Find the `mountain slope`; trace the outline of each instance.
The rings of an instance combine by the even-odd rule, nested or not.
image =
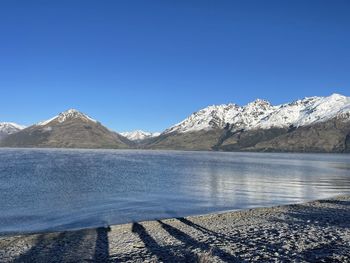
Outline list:
[[[210,130],[204,130],[194,131],[183,133],[179,133],[175,132],[171,133],[164,133],[157,137],[149,139],[143,148],[152,149],[162,149],[167,150],[165,149],[186,150],[212,150],[214,145],[216,145],[219,138],[224,130],[218,129],[212,129]]]
[[[340,116],[323,122],[319,122],[313,125],[303,126],[289,133],[284,134],[268,141],[262,141],[251,147],[244,149],[251,151],[267,151],[274,152],[278,151],[287,152],[339,152],[337,153],[346,152],[350,152],[350,123],[349,119],[342,119]]]
[[[209,150],[226,150],[230,151],[249,150],[261,151],[265,150],[278,151],[335,151],[339,152],[347,150],[345,141],[350,137],[350,131],[347,124],[350,120],[350,98],[337,94],[326,97],[316,97],[306,98],[289,103],[275,106],[264,100],[259,99],[242,107],[235,104],[227,104],[208,107],[192,114],[188,118],[164,131],[157,139],[149,143],[148,148],[163,149],[167,148],[176,149]],[[317,144],[314,140],[310,140],[309,135],[322,142],[326,141],[330,143]],[[332,134],[337,136],[337,141],[330,139]],[[314,130],[314,133],[306,133],[305,130]],[[293,147],[285,146],[293,143]],[[295,139],[290,140],[291,136]],[[330,123],[338,123],[333,125]]]
[[[82,113],[76,110],[72,109],[59,114],[59,115],[48,120],[39,123],[7,137],[0,143],[1,146],[12,147],[39,147],[90,148],[129,148],[129,140],[118,134],[109,130],[97,121]]]
[[[8,136],[9,135],[13,134],[25,128],[26,127],[15,123],[9,122],[3,122],[1,123],[0,124],[0,140]]]

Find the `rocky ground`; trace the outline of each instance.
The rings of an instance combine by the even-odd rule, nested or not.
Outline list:
[[[350,195],[332,199],[316,201],[303,204],[255,209],[244,211],[210,215],[118,225],[110,227],[67,232],[52,233],[6,237],[0,237],[0,262],[350,262]]]

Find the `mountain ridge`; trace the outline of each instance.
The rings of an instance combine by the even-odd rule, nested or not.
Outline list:
[[[319,152],[326,151],[347,152],[350,147],[350,126],[350,98],[339,94],[333,94],[326,97],[308,97],[288,103],[273,106],[268,100],[257,99],[243,106],[232,103],[209,106],[191,114],[181,122],[170,127],[159,134],[146,132],[139,130],[121,133],[113,132],[94,119],[74,109],[70,109],[51,118],[9,135],[1,141],[0,146],[17,147],[21,146],[40,147],[48,147],[119,148],[173,149],[192,150],[254,151],[315,151]],[[29,144],[24,140],[36,139]],[[312,136],[318,140],[313,140],[304,136]],[[317,141],[323,141],[324,147]],[[291,142],[296,147],[290,147]]]
[[[83,113],[73,109],[69,109],[69,110],[62,112],[56,116],[45,121],[40,122],[8,136],[0,142],[0,146],[7,147],[45,147],[68,148],[129,148],[131,144],[128,139],[115,132],[111,131],[100,123]]]
[[[274,106],[266,100],[258,99],[242,107],[232,103],[226,104],[209,106],[192,114],[181,122],[165,130],[157,139],[146,146],[151,149],[183,149],[237,151],[289,151],[312,152],[349,152],[350,124],[350,98],[339,94],[333,94],[327,97],[309,97],[284,104]],[[320,141],[325,141],[323,146],[308,136],[312,136]],[[318,125],[324,122],[324,126]],[[295,147],[288,145],[293,143]],[[294,134],[298,134],[291,139]]]
[[[62,112],[55,116],[47,120],[40,122],[34,125],[40,126],[44,126],[47,125],[52,122],[56,121],[60,123],[61,123],[69,119],[73,119],[78,118],[88,121],[91,121],[97,123],[97,121],[96,120],[81,112],[75,109],[72,108]]]
[[[118,133],[132,141],[141,141],[146,139],[155,137],[160,135],[162,133],[158,132],[149,132],[141,130],[133,130],[135,131],[124,132]]]
[[[236,129],[252,129],[257,128],[286,127],[293,125],[297,127],[311,124],[321,119],[326,120],[336,116],[337,114],[350,112],[350,98],[339,94],[333,94],[327,97],[309,97],[291,102],[274,106],[265,100],[257,99],[242,107],[232,103],[226,104],[208,106],[194,113],[179,123],[165,130],[164,133],[178,132],[182,133],[186,132],[219,128],[224,128],[227,123],[235,125]],[[324,106],[326,103],[328,107],[325,109],[321,107],[319,114],[307,114],[303,117],[303,111],[312,111],[318,106]],[[336,106],[340,107],[337,112],[330,110]]]

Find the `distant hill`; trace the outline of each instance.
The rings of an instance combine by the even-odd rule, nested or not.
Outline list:
[[[9,122],[0,122],[0,140],[1,140],[8,136],[21,130],[25,128],[26,127],[15,123]]]
[[[0,145],[4,147],[46,147],[69,148],[129,148],[130,141],[126,138],[116,133],[111,131],[102,125],[97,121],[82,113],[74,109],[70,109],[50,119],[31,126],[8,136],[1,141]]]
[[[125,137],[132,141],[137,142],[143,141],[143,140],[159,136],[160,134],[159,132],[151,133],[153,132],[148,132],[140,130],[134,130],[136,131],[125,132],[121,132],[120,134]]]

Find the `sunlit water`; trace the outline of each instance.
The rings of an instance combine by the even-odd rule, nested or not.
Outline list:
[[[0,154],[0,233],[34,232],[48,230],[65,230],[145,220],[201,214],[223,211],[301,202],[308,200],[331,197],[341,194],[350,194],[350,155],[328,154],[294,154],[200,152],[116,150],[75,150],[1,149]]]

